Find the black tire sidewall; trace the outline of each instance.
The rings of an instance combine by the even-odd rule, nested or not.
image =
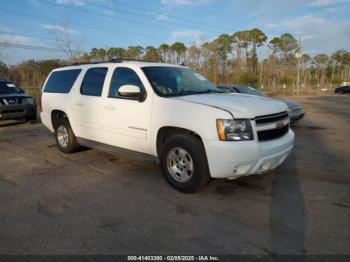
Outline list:
[[[209,177],[209,171],[206,157],[204,148],[200,140],[194,136],[188,135],[175,135],[167,140],[162,148],[160,156],[160,162],[163,173],[168,183],[173,187],[179,191],[186,193],[193,193],[197,191],[201,188],[208,183]],[[174,179],[169,172],[167,166],[167,156],[170,151],[176,147],[182,148],[186,150],[192,159],[194,167],[193,174],[189,181],[185,182],[180,182]]]

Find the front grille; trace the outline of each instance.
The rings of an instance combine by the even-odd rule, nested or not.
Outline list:
[[[283,127],[278,129],[279,128],[274,129],[259,131],[258,132],[258,137],[259,141],[265,141],[279,138],[283,136],[288,133],[289,129],[289,124],[288,124]]]
[[[281,120],[285,119],[289,117],[289,115],[287,111],[286,111],[279,113],[275,114],[259,116],[255,117],[255,119],[256,125],[260,125],[272,123],[277,122]]]

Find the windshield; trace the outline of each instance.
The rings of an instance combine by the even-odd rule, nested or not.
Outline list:
[[[144,67],[143,70],[150,83],[157,94],[161,96],[177,96],[197,94],[212,93],[221,93],[221,91],[213,84],[201,75],[188,68],[170,67]]]
[[[0,82],[0,93],[10,94],[11,93],[23,93],[23,91],[14,84],[9,82]]]
[[[256,90],[255,88],[248,86],[242,87],[244,86],[236,86],[235,89],[238,90],[239,93],[241,93],[253,95],[266,97],[266,95]]]

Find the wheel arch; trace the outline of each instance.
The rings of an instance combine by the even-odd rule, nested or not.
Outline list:
[[[51,122],[54,129],[55,129],[56,125],[55,127],[55,122],[59,119],[67,119],[68,123],[69,122],[69,118],[65,111],[59,109],[55,109],[51,111]]]
[[[157,133],[156,140],[156,150],[158,157],[160,154],[160,152],[162,147],[167,139],[172,136],[178,134],[188,134],[193,135],[193,136],[198,138],[204,146],[203,140],[199,133],[189,129],[173,126],[164,126],[160,128],[159,128]]]

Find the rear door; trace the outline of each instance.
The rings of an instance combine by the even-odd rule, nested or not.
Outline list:
[[[71,111],[73,114],[72,119],[73,117],[74,124],[78,130],[78,135],[79,137],[95,141],[101,142],[102,131],[101,120],[101,114],[103,114],[102,96],[102,92],[105,84],[105,79],[108,71],[108,67],[92,67],[87,70],[82,81],[79,89],[74,97],[74,101],[72,101],[72,107]]]

